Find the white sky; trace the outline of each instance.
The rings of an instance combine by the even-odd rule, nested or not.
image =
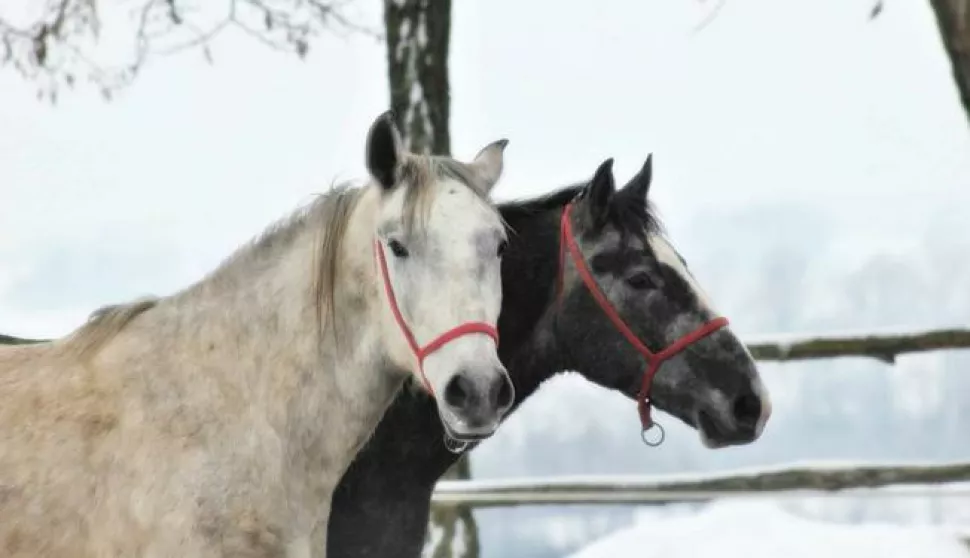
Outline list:
[[[651,150],[655,155],[655,198],[673,235],[732,235],[730,230],[703,230],[704,214],[796,203],[824,213],[852,251],[909,241],[907,235],[940,222],[965,223],[970,217],[970,136],[927,0],[889,0],[877,21],[866,18],[873,0],[728,0],[715,20],[697,35],[690,32],[717,0],[589,1],[455,0],[451,58],[453,152],[467,158],[492,139],[509,137],[506,171],[496,194],[500,199],[536,195],[590,175],[603,158],[615,156],[618,181],[627,180]],[[64,96],[55,108],[34,101],[33,90],[8,69],[0,75],[0,333],[58,336],[77,326],[94,307],[146,294],[165,295],[201,277],[237,246],[335,180],[363,176],[363,142],[368,125],[388,104],[383,46],[365,37],[323,40],[313,44],[306,62],[232,35],[216,47],[213,67],[197,51],[155,61],[133,85],[107,104],[94,94]],[[368,23],[378,24],[379,2],[358,0]],[[716,280],[703,281],[716,294]]]

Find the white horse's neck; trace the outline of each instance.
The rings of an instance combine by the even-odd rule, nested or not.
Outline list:
[[[118,335],[96,358],[128,363],[156,359],[151,373],[172,375],[175,384],[189,387],[178,395],[180,404],[208,415],[222,415],[227,424],[246,425],[249,421],[276,434],[280,454],[252,456],[256,459],[278,460],[269,466],[283,468],[287,492],[294,498],[294,522],[311,525],[320,512],[317,495],[332,488],[377,423],[405,377],[385,363],[381,332],[382,298],[379,294],[372,243],[379,193],[369,189],[358,202],[342,244],[334,296],[336,322],[325,315],[322,335],[318,327],[314,290],[321,231],[310,213],[291,225],[300,229],[275,231],[277,245],[256,254],[241,253],[208,278],[181,293],[161,301]],[[213,409],[213,400],[219,404],[231,395],[232,401]]]
[[[323,310],[323,332],[318,329],[318,308],[313,297],[321,231],[312,209],[294,231],[277,230],[281,245],[256,256],[240,259],[238,271],[232,262],[212,279],[212,284],[190,290],[175,300],[183,323],[205,324],[194,333],[187,326],[185,343],[198,344],[198,338],[223,338],[235,346],[239,358],[223,355],[224,362],[249,377],[246,382],[262,386],[262,396],[269,404],[287,401],[288,415],[301,414],[316,428],[329,431],[337,417],[327,417],[334,404],[351,419],[376,421],[404,377],[385,368],[381,340],[381,301],[372,244],[380,193],[374,188],[367,188],[357,203],[340,250],[337,279],[333,296],[335,322],[330,320],[330,311]],[[277,391],[291,387],[288,397]]]

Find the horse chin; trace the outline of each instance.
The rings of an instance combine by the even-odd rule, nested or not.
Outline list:
[[[743,445],[753,442],[758,436],[753,437],[742,435],[732,430],[727,426],[715,415],[703,410],[698,410],[695,420],[695,426],[700,435],[701,441],[706,448],[711,449],[719,449],[732,446]]]
[[[482,441],[491,437],[496,431],[498,427],[497,421],[494,425],[487,425],[483,427],[470,428],[461,420],[455,417],[446,418],[442,416],[441,421],[445,434],[445,436],[456,442],[467,443],[473,443]]]
[[[729,446],[730,444],[716,438],[717,435],[699,421],[697,429],[702,443],[707,449],[720,449]]]
[[[447,425],[444,428],[446,436],[452,441],[464,443],[473,443],[485,440],[491,437],[494,432],[485,434],[480,434],[476,433],[472,434],[459,434],[450,429]]]

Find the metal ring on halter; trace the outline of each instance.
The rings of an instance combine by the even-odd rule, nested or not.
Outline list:
[[[644,444],[651,447],[657,447],[663,443],[665,439],[665,431],[659,423],[652,423],[650,427],[641,429],[641,438]],[[659,433],[659,438],[652,442],[648,437],[648,432],[653,430],[657,430]]]
[[[469,442],[457,440],[453,438],[446,432],[443,436],[444,444],[450,452],[455,454],[459,454],[465,451],[469,445]]]

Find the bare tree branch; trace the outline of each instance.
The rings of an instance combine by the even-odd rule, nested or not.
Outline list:
[[[717,0],[717,2],[712,9],[711,8],[701,21],[692,29],[691,34],[697,34],[705,28],[712,22],[715,20],[726,2],[726,0]]]
[[[71,88],[80,82],[96,87],[106,96],[131,83],[151,55],[167,55],[198,47],[211,62],[210,45],[227,30],[236,29],[274,49],[304,57],[307,53],[311,41],[325,31],[332,33],[361,33],[382,40],[382,33],[352,21],[345,13],[351,0],[136,0],[110,6],[119,13],[106,14],[107,8],[93,0],[44,0],[46,3],[40,13],[22,24],[14,24],[0,12],[0,68],[8,66],[38,87],[38,97],[54,101],[61,87]],[[102,46],[103,24],[106,15],[121,16],[110,19],[120,21],[112,31],[129,44],[130,51],[122,63],[107,64],[101,61],[96,51]],[[34,0],[20,0],[26,4]]]
[[[872,20],[879,16],[883,12],[884,5],[882,0],[877,0],[871,9],[869,15],[869,19]]]

